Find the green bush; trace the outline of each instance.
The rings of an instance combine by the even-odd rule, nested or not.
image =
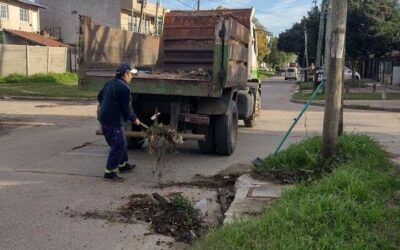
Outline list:
[[[4,80],[4,82],[13,83],[26,82],[28,78],[27,76],[20,74],[18,74],[14,73],[16,74],[11,74],[3,78]]]

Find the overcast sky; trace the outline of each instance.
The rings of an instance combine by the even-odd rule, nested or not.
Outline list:
[[[291,27],[293,23],[300,21],[303,16],[307,14],[307,13],[313,5],[312,0],[201,0],[200,5],[201,9],[209,9],[221,6],[231,8],[245,8],[254,7],[256,12],[256,16],[264,26],[276,36],[280,33]],[[160,4],[169,9],[177,9],[188,10],[195,7],[197,3],[197,0],[162,0]],[[149,1],[155,3],[157,0],[151,0]]]

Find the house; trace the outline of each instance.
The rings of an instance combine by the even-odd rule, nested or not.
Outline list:
[[[30,32],[40,32],[40,10],[46,9],[44,6],[27,0],[0,0],[0,28],[1,30],[5,29],[18,30]]]
[[[52,0],[36,0],[36,2],[45,5],[46,9],[42,11],[40,16],[42,29],[47,32],[53,37],[56,37],[65,43],[74,46],[78,44],[79,40],[78,32],[79,22],[79,15],[91,17],[92,21],[97,24],[115,28],[133,31],[137,31],[139,23],[140,11],[140,5],[137,0]],[[145,21],[142,26],[143,33],[154,33],[155,29],[156,15],[162,17],[163,11],[160,7],[157,14],[157,5],[148,2],[144,10]]]
[[[78,30],[79,24],[79,15],[90,16],[95,23],[115,28],[120,28],[120,15],[121,9],[119,0],[40,0],[36,0],[36,2],[45,5],[47,8],[41,12],[40,18],[41,22],[42,30],[50,34],[50,36],[55,37],[67,44],[74,46],[78,44],[79,40]]]
[[[1,32],[0,37],[1,39],[0,44],[17,45],[48,46],[49,47],[66,47],[68,46],[49,37],[43,36],[39,34],[40,30],[40,11],[46,9],[46,7],[31,1],[23,0],[0,0],[0,28]]]
[[[167,10],[160,8],[159,1],[155,4],[145,1],[143,11],[143,19],[141,26],[141,30],[139,30],[139,26],[141,14],[141,5],[140,1],[134,0],[121,0],[121,29],[140,33],[147,34],[160,34],[164,14]]]

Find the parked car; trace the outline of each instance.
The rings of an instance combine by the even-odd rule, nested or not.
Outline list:
[[[280,76],[285,76],[286,72],[286,70],[282,69],[278,71],[277,75]]]
[[[292,79],[297,80],[298,78],[298,71],[296,67],[290,67],[288,68],[287,69],[285,75],[285,80]]]
[[[346,67],[344,67],[344,81],[347,82],[352,80],[352,70],[350,68]],[[321,81],[324,74],[324,68],[320,68],[322,69],[318,69],[316,72],[318,75],[318,80]],[[361,78],[360,74],[356,71],[354,74],[354,80],[358,82]]]
[[[347,67],[344,67],[344,81],[351,81],[352,79],[352,75],[353,75],[352,73],[353,71]],[[360,74],[356,71],[354,75],[354,80],[358,82],[361,78]]]

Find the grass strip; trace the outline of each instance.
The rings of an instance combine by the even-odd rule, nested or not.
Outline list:
[[[314,175],[312,181],[307,181],[303,178],[296,179],[298,183],[294,188],[286,190],[281,198],[273,205],[265,210],[261,216],[243,221],[238,221],[232,224],[215,230],[196,242],[191,249],[397,249],[400,244],[400,178],[397,170],[389,161],[384,151],[371,138],[361,135],[346,135],[340,138],[339,149],[335,157],[329,162],[321,162],[320,152],[322,143],[320,137],[315,137],[291,146],[277,155],[267,157],[264,166],[255,170],[258,174],[276,169],[293,170],[306,169],[319,171],[319,175]]]
[[[268,78],[274,76],[275,72],[274,74],[274,71],[268,71],[260,70],[259,73],[259,77],[262,79]]]
[[[45,97],[54,97],[77,98],[95,98],[98,92],[94,91],[84,91],[78,89],[78,81],[76,73],[62,73],[64,74],[53,73],[49,74],[37,74],[30,76],[26,76],[17,74],[13,74],[0,79],[0,96],[22,96]]]

